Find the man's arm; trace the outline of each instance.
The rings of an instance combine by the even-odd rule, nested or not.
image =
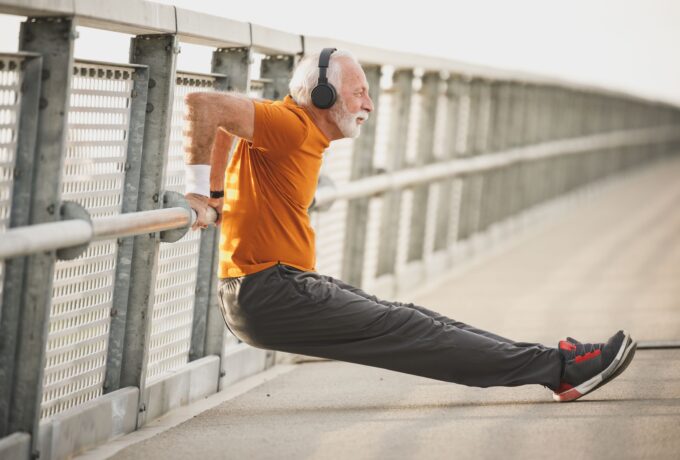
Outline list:
[[[214,207],[218,214],[218,224],[220,219],[223,199],[208,199],[209,191],[219,191],[223,189],[224,177],[228,156],[234,135],[252,141],[254,125],[254,109],[252,101],[247,97],[232,93],[210,93],[200,92],[188,94],[185,98],[186,108],[184,135],[184,147],[187,178],[186,196],[192,208],[196,210],[198,217],[192,229],[207,227],[206,211],[208,206]]]
[[[217,129],[221,128],[232,135],[252,142],[254,127],[254,106],[251,98],[235,93],[219,93],[197,92],[185,96],[186,109],[184,134],[186,142],[185,147],[185,163],[190,165],[195,164],[209,164],[211,149]]]

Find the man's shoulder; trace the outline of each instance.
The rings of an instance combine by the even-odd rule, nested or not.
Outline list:
[[[285,101],[264,101],[255,103],[255,146],[264,148],[268,150],[282,152],[297,148],[305,141],[310,131],[312,121],[306,113],[303,108]]]

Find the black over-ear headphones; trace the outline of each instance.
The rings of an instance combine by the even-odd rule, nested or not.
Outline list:
[[[320,54],[318,68],[319,66],[319,77],[317,85],[313,89],[311,93],[311,98],[314,105],[318,108],[323,109],[327,109],[333,106],[336,101],[337,97],[336,89],[334,87],[328,80],[326,75],[329,64],[331,54],[337,50],[336,48],[324,48]]]

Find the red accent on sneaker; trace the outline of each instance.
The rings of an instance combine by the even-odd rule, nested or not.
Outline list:
[[[581,355],[575,357],[575,362],[577,363],[589,360],[594,358],[600,355],[602,350],[598,349],[588,353]]]
[[[564,350],[567,351],[572,351],[576,349],[576,345],[567,341],[562,340],[562,341],[559,342],[559,348]]]
[[[574,388],[573,386],[565,382],[560,382],[560,385],[555,393],[559,394],[566,391],[571,389]]]

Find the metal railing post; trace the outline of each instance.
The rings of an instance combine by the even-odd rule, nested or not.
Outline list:
[[[345,239],[342,272],[342,279],[351,285],[360,286],[363,278],[364,257],[366,244],[366,233],[368,222],[368,211],[370,198],[366,197],[349,201],[346,220]],[[375,110],[369,118],[368,122],[363,125],[361,136],[354,141],[352,156],[350,180],[354,181],[373,174],[373,157],[375,149],[375,143],[380,90],[381,66],[377,65],[364,65],[363,69],[369,84],[369,94],[374,103]]]
[[[466,141],[465,155],[467,156],[476,154],[478,151],[478,145],[477,140],[478,130],[480,125],[479,120],[481,101],[481,82],[479,78],[472,78],[470,81],[468,95],[469,99],[467,128],[466,132],[467,136]]]
[[[419,120],[417,149],[415,166],[421,166],[435,162],[434,149],[434,139],[439,93],[440,77],[439,72],[427,72],[422,77],[421,100],[421,115]],[[426,229],[428,218],[430,184],[423,184],[413,187],[413,207],[410,225],[411,230],[407,258],[407,262],[422,260],[424,255]]]
[[[396,70],[393,76],[393,96],[392,113],[388,134],[388,148],[389,156],[387,160],[387,171],[392,172],[403,168],[405,164],[409,118],[411,108],[413,69]],[[386,193],[383,197],[382,212],[380,226],[380,232],[381,238],[379,242],[377,276],[394,273],[395,269],[401,207],[401,189]]]
[[[460,92],[459,79],[453,76],[448,79],[446,89],[446,97],[447,103],[444,145],[444,158],[448,160],[455,158],[456,152],[456,134],[460,128],[459,110],[460,100]],[[453,211],[454,195],[454,177],[441,182],[440,197],[438,208],[433,250],[436,252],[447,248],[450,240],[449,235],[451,231],[450,224]]]
[[[176,35],[140,35],[131,39],[131,62],[149,66],[149,86],[143,141],[143,148],[137,210],[142,211],[159,209],[163,207],[162,192],[169,142],[175,79],[176,56],[178,51]],[[128,301],[122,363],[120,379],[120,386],[135,386],[139,388],[140,396],[137,426],[143,426],[146,418],[146,368],[148,363],[155,282],[157,271],[160,240],[157,233],[135,236],[131,263],[130,288]]]
[[[197,289],[201,293],[197,298],[194,309],[194,325],[192,329],[192,342],[190,360],[196,359],[202,356],[211,355],[222,356],[226,326],[220,309],[217,288],[218,281],[217,270],[219,262],[219,245],[220,229],[211,227],[212,241],[204,234],[201,244],[201,252],[199,260],[199,274],[197,280]],[[226,75],[226,80],[217,83],[217,89],[246,93],[249,87],[249,67],[251,56],[249,48],[240,48],[221,48],[214,51],[212,58],[212,72]]]
[[[261,77],[272,81],[265,83],[263,95],[264,99],[277,100],[282,100],[288,93],[288,85],[294,65],[294,56],[290,55],[268,55],[261,61]]]
[[[16,149],[12,190],[12,198],[9,222],[9,228],[29,225],[30,221],[31,193],[33,173],[33,165],[35,161],[39,110],[39,101],[41,93],[42,56],[25,56],[21,64],[20,95],[16,139]],[[27,256],[5,260],[2,298],[0,304],[0,438],[17,431],[9,427],[12,406],[13,392],[15,384],[14,375],[16,364],[16,349],[21,321],[21,299],[23,290],[23,277]]]
[[[74,21],[70,18],[30,18],[21,25],[20,50],[42,54],[42,78],[39,107],[31,192],[29,224],[60,221],[60,200],[62,167],[65,148],[67,116],[73,64],[73,44],[76,36]],[[10,405],[7,432],[23,431],[32,434],[33,456],[39,455],[37,438],[40,416],[48,325],[54,266],[56,258],[55,250],[27,257],[24,269],[22,297],[18,307],[20,309]]]
[[[134,238],[118,238],[118,248],[116,258],[116,270],[107,351],[106,375],[103,385],[103,391],[107,393],[121,388],[120,384],[123,355],[131,277],[131,265],[133,253]],[[125,166],[126,170],[121,209],[121,215],[137,211],[142,160],[142,154],[147,106],[149,75],[148,68],[138,67],[133,74],[133,88],[131,96],[130,114],[128,130],[128,141]]]

